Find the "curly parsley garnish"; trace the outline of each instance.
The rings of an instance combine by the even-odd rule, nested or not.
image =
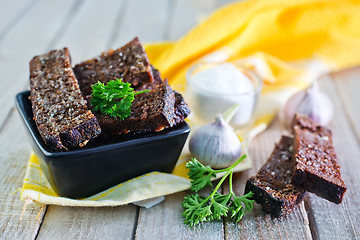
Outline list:
[[[109,115],[113,117],[118,117],[122,120],[131,115],[131,106],[135,95],[150,91],[151,90],[146,90],[135,92],[133,88],[129,87],[132,85],[130,83],[122,82],[122,79],[110,80],[106,85],[100,81],[92,86],[92,95],[91,102],[94,111],[100,110],[103,114]]]
[[[233,170],[240,162],[246,158],[245,154],[239,159],[233,165],[225,169],[215,170],[211,169],[209,166],[205,166],[199,162],[194,158],[189,161],[185,166],[190,169],[188,174],[191,180],[191,190],[198,192],[206,186],[212,186],[211,178],[216,176],[216,173],[226,172],[209,196],[205,197],[201,196],[197,193],[186,196],[182,204],[184,211],[181,215],[185,218],[184,223],[190,226],[194,226],[204,221],[218,220],[224,217],[229,217],[237,222],[240,221],[246,212],[252,210],[254,200],[250,200],[254,193],[251,192],[239,197],[234,194],[232,187],[232,182]],[[229,193],[225,195],[218,193],[218,190],[227,177],[229,177]]]

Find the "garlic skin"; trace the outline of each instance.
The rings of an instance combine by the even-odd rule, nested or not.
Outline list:
[[[212,168],[216,169],[225,168],[230,166],[240,157],[241,151],[241,143],[238,137],[234,132],[232,127],[227,123],[223,119],[221,115],[218,115],[215,122],[210,124],[205,125],[200,128],[194,133],[189,142],[189,148],[191,155],[203,164],[208,165]]]
[[[284,119],[287,125],[290,126],[293,120],[295,113],[298,113],[306,115],[316,122],[322,125],[326,125],[331,121],[333,114],[333,107],[331,102],[328,96],[324,93],[319,90],[317,85],[315,82],[311,87],[305,90],[299,92],[295,94],[289,99],[284,108]]]

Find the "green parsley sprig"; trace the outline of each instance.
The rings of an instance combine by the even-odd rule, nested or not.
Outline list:
[[[190,226],[195,226],[201,222],[215,220],[219,220],[223,217],[229,217],[237,222],[241,220],[246,212],[252,210],[254,200],[250,199],[253,195],[252,191],[242,196],[237,197],[233,191],[232,184],[233,169],[243,160],[247,157],[244,155],[232,165],[226,169],[212,170],[209,166],[205,166],[193,158],[185,165],[189,170],[188,174],[191,180],[191,190],[197,192],[207,186],[212,186],[211,179],[216,176],[217,173],[225,172],[225,175],[220,180],[209,196],[205,197],[199,195],[198,193],[185,196],[182,206],[184,211],[181,215],[185,218],[184,223]],[[229,178],[229,193],[225,195],[218,193],[220,187],[228,176]]]
[[[129,83],[123,82],[122,79],[110,80],[106,85],[100,81],[92,86],[92,95],[91,102],[94,111],[100,110],[103,114],[109,115],[113,117],[118,117],[123,120],[131,114],[131,106],[134,99],[135,95],[150,91],[151,90],[146,90],[135,92],[133,88],[129,87],[132,85]]]

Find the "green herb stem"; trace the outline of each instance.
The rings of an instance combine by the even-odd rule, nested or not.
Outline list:
[[[218,190],[227,177],[230,173],[231,172],[232,174],[232,171],[230,171],[226,173],[221,179],[213,191],[209,197],[210,197],[212,198]]]
[[[232,188],[232,183],[233,171],[231,171],[231,173],[229,177],[229,193],[233,194],[234,195]]]
[[[134,92],[134,95],[142,94],[143,93],[150,92],[150,90],[146,89],[148,90],[137,91],[139,92]]]

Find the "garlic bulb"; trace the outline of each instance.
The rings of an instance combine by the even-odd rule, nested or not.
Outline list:
[[[325,93],[321,92],[315,82],[311,87],[303,91],[299,92],[295,94],[289,99],[284,108],[284,119],[287,125],[290,126],[293,120],[295,113],[300,113],[308,116],[315,121],[322,125],[325,125],[330,122],[333,115],[333,109],[332,104],[329,98]]]
[[[193,135],[190,140],[189,145],[190,154],[203,164],[208,165],[214,169],[225,168],[230,166],[240,157],[241,151],[241,143],[239,139],[229,124],[223,120],[222,116],[218,115],[215,122],[210,124],[205,125],[198,129]]]

